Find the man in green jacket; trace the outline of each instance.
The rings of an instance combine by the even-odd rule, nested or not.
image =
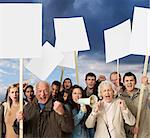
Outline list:
[[[36,95],[34,100],[33,101],[33,102],[27,104],[24,108],[24,112],[19,112],[16,117],[17,119],[15,123],[14,122],[14,127],[15,131],[19,127],[15,127],[18,121],[19,122],[22,118],[24,121],[24,138],[59,138],[68,137],[69,135],[69,133],[71,133],[73,129],[73,119],[71,113],[69,113],[59,101],[52,102],[52,98],[50,96],[50,87],[48,83],[44,81],[40,81],[36,86]]]
[[[150,138],[150,116],[149,118],[150,113],[150,109],[149,105],[150,101],[150,85],[148,83],[148,78],[145,76],[142,77],[142,82],[145,86],[144,90],[144,94],[142,104],[142,108],[141,112],[139,128],[133,127],[131,127],[127,125],[125,125],[125,127],[127,138],[133,138],[134,134],[138,134],[138,138]],[[124,74],[123,80],[125,88],[125,90],[120,94],[120,98],[124,99],[129,109],[136,118],[136,116],[137,114],[140,90],[139,89],[135,87],[136,83],[137,82],[136,77],[133,73],[129,72],[128,72]]]

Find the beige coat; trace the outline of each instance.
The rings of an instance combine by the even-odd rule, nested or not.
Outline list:
[[[115,138],[126,138],[126,136],[124,128],[124,122],[130,125],[134,125],[135,123],[135,118],[128,109],[128,108],[125,110],[121,110],[120,106],[119,105],[119,99],[116,99],[113,103],[116,110],[115,109],[115,113],[113,119],[113,123],[112,121],[115,130],[115,134],[116,134]],[[97,122],[95,136],[95,138],[110,138],[106,125],[107,120],[105,112],[104,107],[101,107],[100,111],[98,113],[93,115],[92,112],[89,116],[86,121],[86,125],[88,128],[92,128],[94,127],[96,122]]]

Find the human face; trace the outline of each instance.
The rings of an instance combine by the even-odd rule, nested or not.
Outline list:
[[[72,94],[72,99],[76,104],[77,102],[81,97],[82,99],[82,93],[80,89],[78,88],[74,88]]]
[[[108,103],[109,103],[113,100],[114,96],[114,92],[111,86],[112,85],[103,85],[101,90],[101,94],[102,96],[104,101]]]
[[[89,89],[93,89],[96,83],[96,78],[93,76],[88,76],[86,80],[86,84]]]
[[[57,85],[53,84],[52,87],[52,96],[55,96],[59,91],[59,89]]]
[[[110,77],[110,81],[116,86],[118,86],[119,82],[118,75],[116,74],[112,74]]]
[[[71,88],[71,84],[70,80],[65,80],[63,85],[64,85],[65,90],[66,89],[70,89]]]
[[[125,76],[124,81],[124,85],[127,91],[128,92],[132,92],[134,89],[136,84],[135,80],[133,76]]]
[[[25,95],[28,100],[31,101],[34,95],[34,92],[32,88],[28,87],[25,92]]]
[[[9,96],[9,97],[12,101],[13,102],[18,102],[19,100],[19,95],[18,88],[17,87],[14,87],[10,88],[8,96]]]
[[[48,100],[50,96],[50,91],[49,87],[46,83],[42,82],[40,82],[36,88],[36,98],[37,98],[39,103],[45,104]]]

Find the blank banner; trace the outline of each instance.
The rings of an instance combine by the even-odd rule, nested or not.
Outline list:
[[[39,57],[41,56],[42,40],[42,4],[38,3],[25,3],[27,4],[21,3],[1,3],[0,6],[0,58],[32,58]]]
[[[59,50],[63,52],[67,52],[80,51],[89,50],[90,48],[87,35],[85,26],[84,22],[83,17],[76,17],[74,18],[55,18],[54,20],[55,30],[56,38],[55,47],[59,49]]]
[[[133,23],[132,30],[131,41],[131,45],[130,50],[131,54],[144,55],[146,55],[147,52],[149,56],[150,54],[150,10],[149,8],[145,8],[135,7],[134,10]]]
[[[42,80],[46,80],[47,78],[59,64],[62,60],[64,56],[57,50],[48,42],[45,42],[45,43],[42,48],[42,57],[40,58],[33,58],[26,66],[27,69],[40,79]]]
[[[129,55],[130,40],[131,34],[131,25],[130,20],[128,20],[114,27],[104,31],[105,39],[106,61],[106,63],[113,61],[126,56]]]
[[[63,59],[59,64],[59,66],[61,66],[69,68],[75,69],[75,57],[74,52],[64,52],[62,53],[64,57]],[[76,51],[77,55],[75,56],[78,56],[78,51],[77,53]]]

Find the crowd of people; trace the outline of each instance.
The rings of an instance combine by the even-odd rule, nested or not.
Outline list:
[[[121,75],[116,72],[112,72],[110,75],[110,80],[107,80],[105,76],[101,74],[96,80],[96,76],[93,72],[88,72],[85,77],[86,88],[84,89],[80,86],[75,84],[73,85],[70,78],[65,78],[62,85],[60,81],[53,81],[51,85],[45,81],[39,81],[34,87],[29,84],[24,84],[23,89],[25,98],[24,99],[24,108],[23,112],[19,111],[19,84],[14,84],[9,86],[6,93],[6,97],[4,101],[0,104],[0,138],[19,138],[19,121],[23,120],[24,127],[23,132],[24,138],[95,138],[133,138],[136,133],[138,136],[138,138],[150,138],[150,85],[148,81],[148,76],[142,76],[141,81],[144,87],[144,93],[141,112],[139,127],[135,127],[137,113],[140,93],[140,89],[136,88],[137,78],[133,73],[129,72],[125,73],[123,77],[123,83],[122,80]],[[98,100],[91,106],[87,104],[80,104],[79,101],[80,98],[89,98],[93,95],[97,96]]]

